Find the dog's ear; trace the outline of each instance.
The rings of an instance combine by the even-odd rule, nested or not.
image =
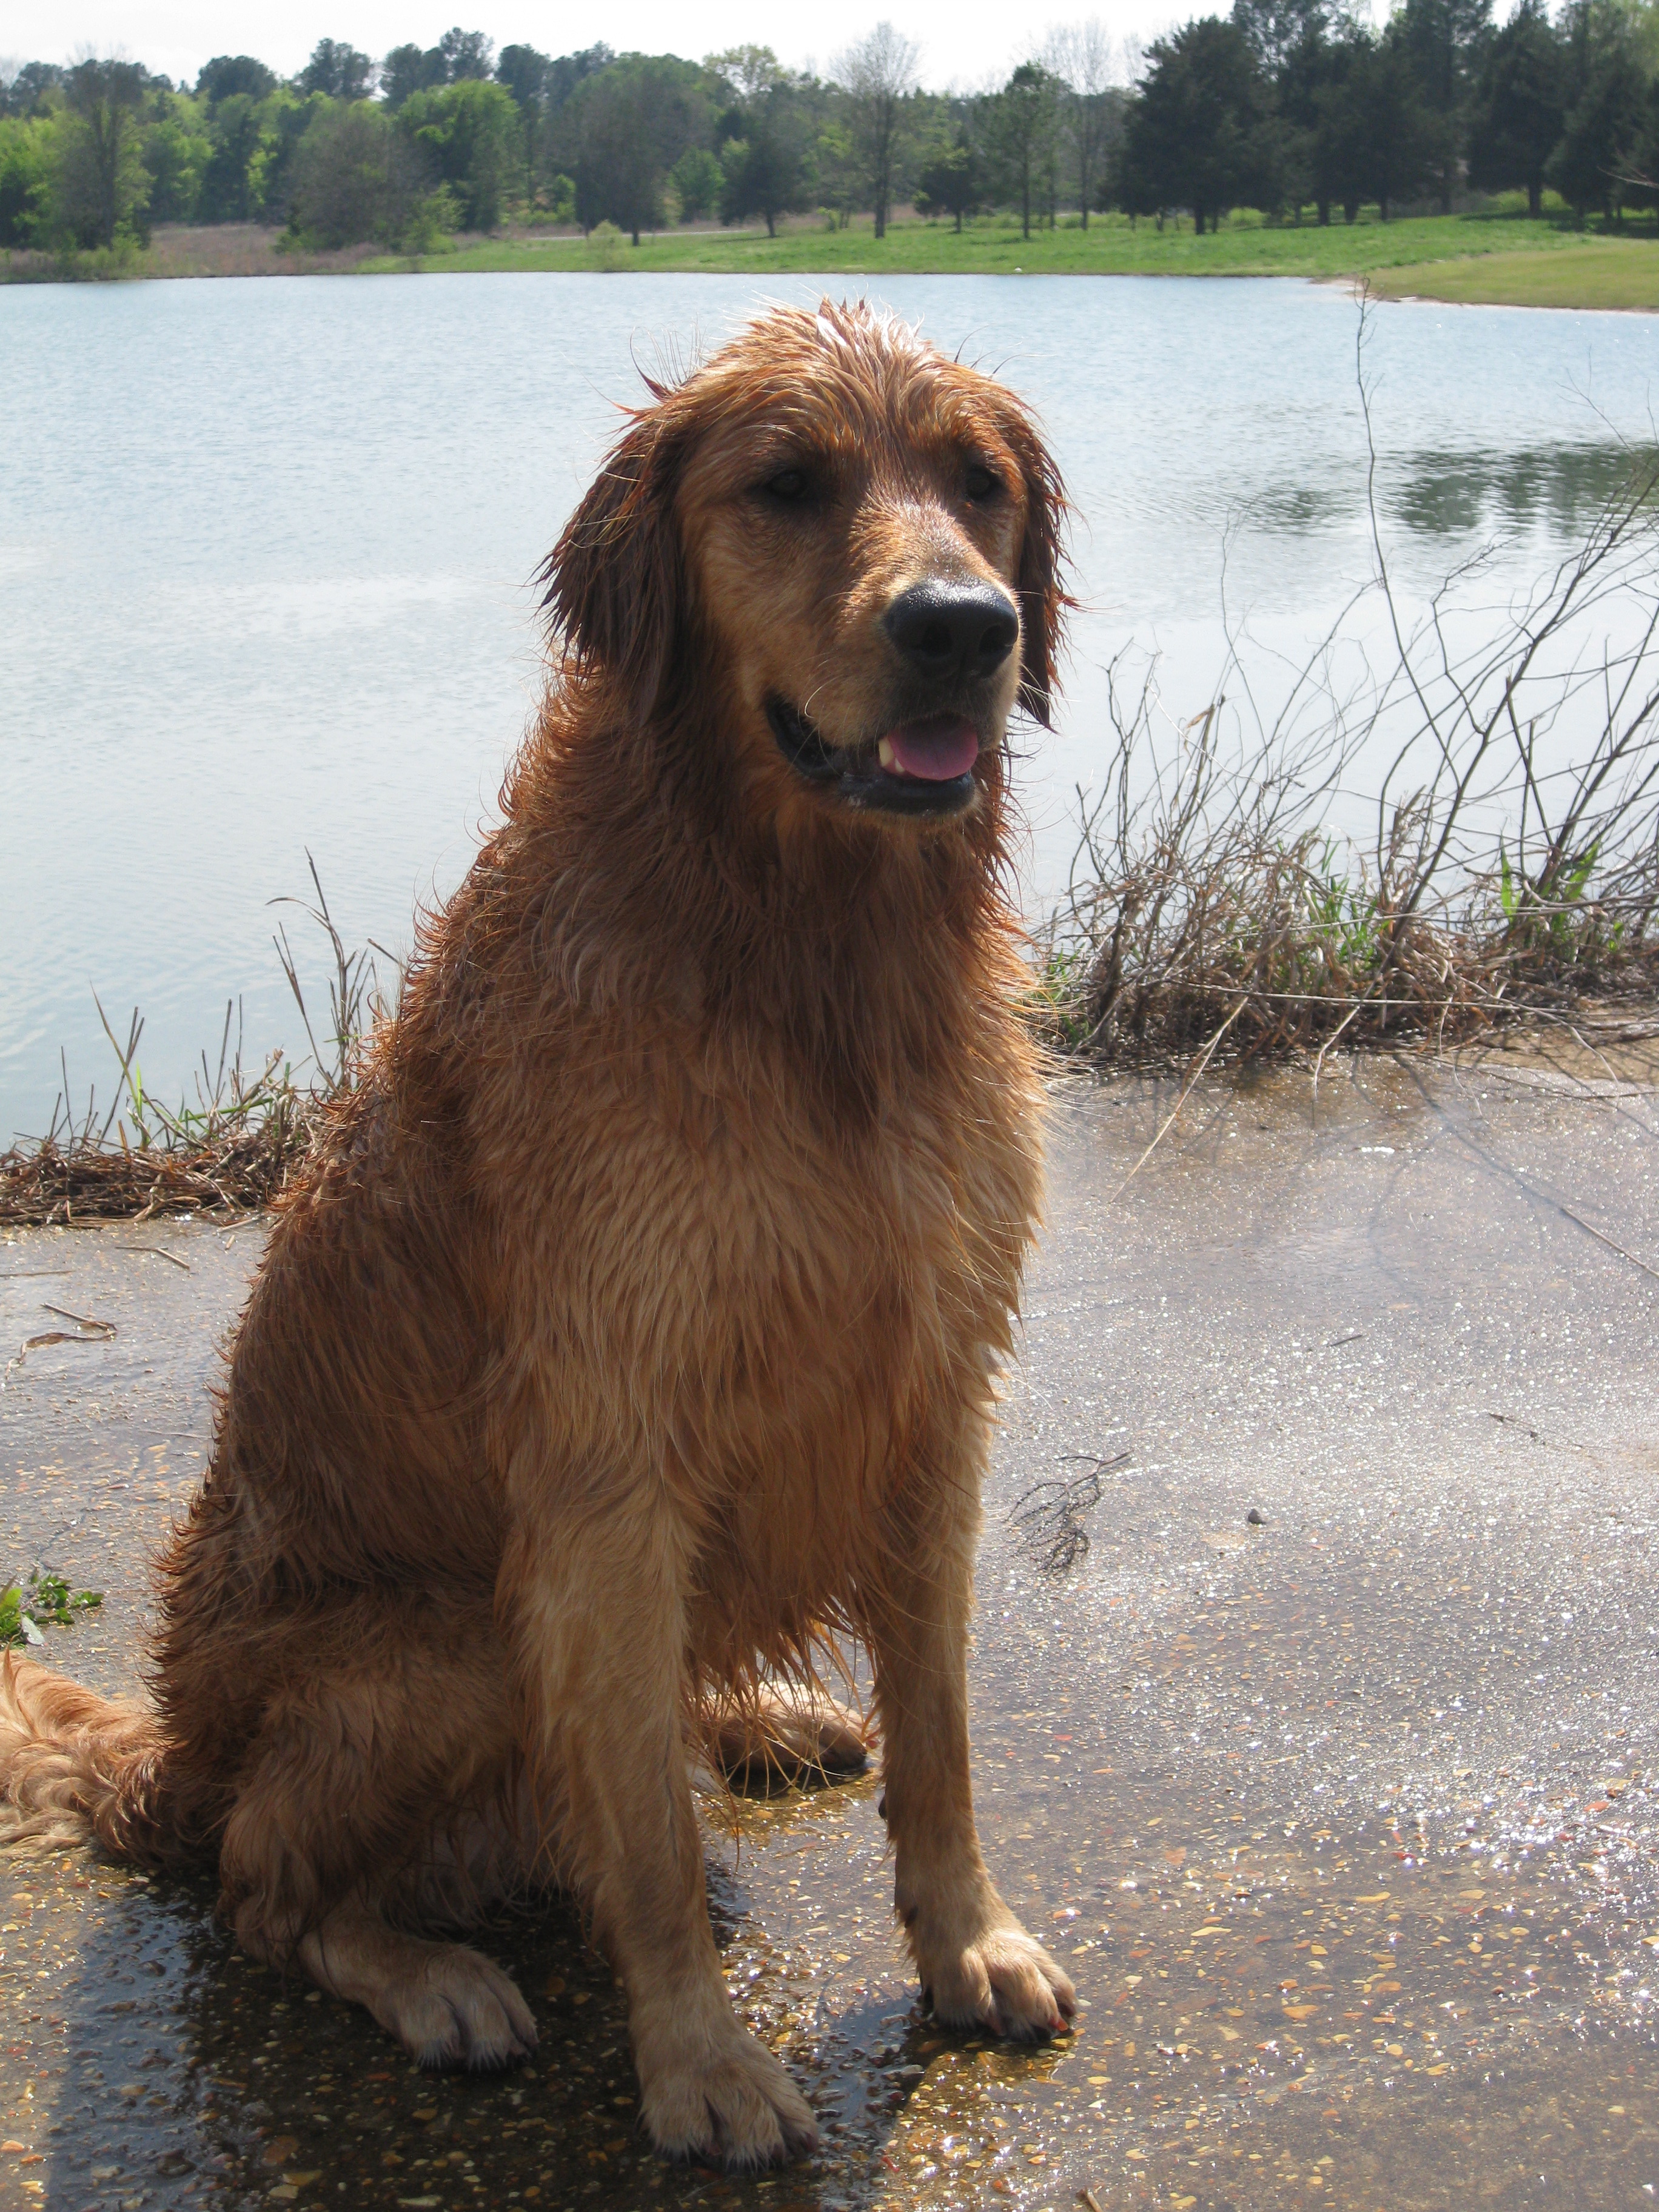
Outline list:
[[[1029,416],[1020,409],[1004,424],[1004,434],[1019,462],[1024,483],[1026,516],[1017,579],[1022,629],[1019,705],[1045,728],[1050,728],[1057,660],[1063,645],[1066,614],[1076,604],[1063,586],[1066,562],[1063,532],[1068,505],[1057,467]]]
[[[656,705],[672,666],[682,617],[685,580],[673,507],[679,441],[672,434],[670,408],[660,405],[640,411],[573,514],[538,578],[547,586],[543,602],[554,631],[580,665],[603,666],[623,686],[636,714],[647,718]]]

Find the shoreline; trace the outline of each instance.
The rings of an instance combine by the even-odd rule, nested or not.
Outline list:
[[[1090,276],[1287,277],[1326,283],[1366,283],[1380,301],[1659,313],[1659,237],[1565,231],[1551,222],[1501,216],[1415,217],[1344,225],[1269,228],[1249,222],[1203,236],[1106,216],[1023,238],[1012,223],[981,222],[961,233],[918,220],[896,222],[879,243],[867,229],[781,228],[777,234],[708,228],[644,234],[639,246],[568,234],[518,234],[459,239],[441,252],[403,256],[364,245],[328,253],[278,250],[280,234],[249,225],[157,232],[151,246],[124,257],[84,257],[72,267],[37,254],[0,254],[0,285],[327,275],[622,274],[796,275],[866,280],[945,275],[985,276]]]

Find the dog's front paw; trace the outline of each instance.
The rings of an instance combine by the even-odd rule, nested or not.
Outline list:
[[[1075,1990],[1070,1978],[1035,1940],[1016,1923],[988,1929],[952,1952],[921,1962],[922,1976],[939,2022],[953,2028],[985,2029],[1013,2040],[1026,2041],[1066,2032],[1076,2006]]]
[[[811,2109],[781,2063],[733,2021],[729,2037],[722,2034],[712,2049],[702,2039],[641,2064],[643,2124],[657,2149],[670,2159],[702,2158],[735,2172],[751,2172],[816,2151],[819,2136]]]
[[[538,2043],[535,2021],[516,1985],[503,1971],[476,1952],[459,1945],[410,1944],[404,1971],[389,1973],[369,2002],[375,2015],[426,2069],[495,2071],[531,2056]]]

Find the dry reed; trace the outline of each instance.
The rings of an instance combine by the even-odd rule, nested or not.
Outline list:
[[[1659,466],[1638,458],[1575,551],[1495,625],[1470,602],[1489,565],[1480,556],[1448,578],[1414,623],[1403,615],[1376,518],[1375,446],[1370,483],[1376,577],[1297,675],[1272,719],[1257,712],[1243,645],[1230,632],[1229,662],[1214,698],[1189,720],[1166,714],[1155,660],[1134,674],[1127,654],[1108,670],[1109,718],[1116,739],[1102,788],[1079,799],[1082,828],[1067,891],[1036,935],[1033,1017],[1053,1047],[1103,1063],[1166,1063],[1224,1041],[1228,1060],[1260,1059],[1416,1036],[1450,1042],[1517,1012],[1571,1007],[1589,996],[1652,995],[1659,975]],[[1364,841],[1333,836],[1332,815],[1359,803],[1350,780],[1368,762],[1387,763],[1364,802],[1375,826]],[[1382,611],[1382,665],[1353,640],[1349,619],[1366,599]]]
[[[77,1117],[71,1106],[68,1066],[46,1134],[0,1154],[0,1225],[16,1227],[196,1212],[233,1216],[270,1204],[306,1155],[326,1102],[356,1081],[364,1035],[384,1006],[372,948],[348,952],[328,908],[314,865],[307,855],[317,904],[295,900],[328,939],[333,962],[326,1036],[316,1036],[286,930],[279,927],[274,943],[306,1032],[310,1054],[297,1064],[274,1052],[252,1077],[243,1071],[240,1032],[232,1042],[235,1002],[228,1002],[216,1066],[204,1053],[190,1098],[170,1109],[143,1087],[137,1056],[144,1024],[135,1009],[123,1045],[99,1006],[100,1017],[120,1067],[113,1103],[100,1119],[94,1094]]]

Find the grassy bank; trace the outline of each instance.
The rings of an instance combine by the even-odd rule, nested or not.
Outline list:
[[[1371,289],[1376,296],[1395,299],[1410,297],[1463,304],[1486,304],[1534,307],[1659,311],[1659,243],[1647,239],[1569,237],[1551,252],[1504,250],[1378,270],[1371,275]]]
[[[1585,236],[1553,220],[1492,214],[1273,228],[1247,217],[1200,237],[1191,228],[1108,216],[1024,237],[1012,219],[981,219],[958,234],[946,225],[915,221],[895,223],[880,242],[867,228],[836,231],[800,225],[769,240],[763,233],[708,229],[647,235],[640,242],[515,236],[459,242],[452,252],[411,259],[386,257],[362,263],[365,271],[412,270],[464,272],[633,270],[749,274],[830,273],[854,277],[900,274],[1088,275],[1297,276],[1331,281],[1368,276],[1379,295],[1510,304],[1652,309],[1659,307],[1659,238]]]
[[[805,224],[781,229],[774,240],[763,232],[710,228],[643,235],[639,246],[569,236],[467,240],[444,254],[367,262],[368,270],[408,268],[464,271],[615,270],[734,273],[1280,275],[1333,277],[1494,251],[1558,252],[1571,238],[1553,223],[1507,217],[1429,217],[1401,222],[1273,228],[1245,218],[1200,237],[1188,222],[1164,227],[1115,215],[1092,217],[1086,231],[1073,218],[1025,238],[1012,218],[982,218],[957,233],[945,222],[895,222],[878,242],[867,224],[837,231]]]
[[[1329,282],[1368,277],[1377,296],[1559,307],[1659,310],[1659,235],[1575,233],[1559,215],[1535,222],[1510,210],[1381,222],[1370,209],[1353,225],[1274,227],[1243,214],[1215,234],[1194,234],[1189,221],[1157,225],[1109,214],[1024,237],[1012,217],[983,217],[957,234],[947,224],[899,220],[878,242],[867,222],[838,231],[802,218],[769,239],[763,231],[702,228],[645,235],[636,248],[625,237],[518,232],[459,240],[447,251],[412,258],[360,246],[326,255],[283,250],[278,233],[246,226],[158,230],[147,250],[63,263],[44,255],[0,254],[0,278],[159,277],[339,273],[660,272],[840,276],[849,283],[909,274],[1297,276]]]

